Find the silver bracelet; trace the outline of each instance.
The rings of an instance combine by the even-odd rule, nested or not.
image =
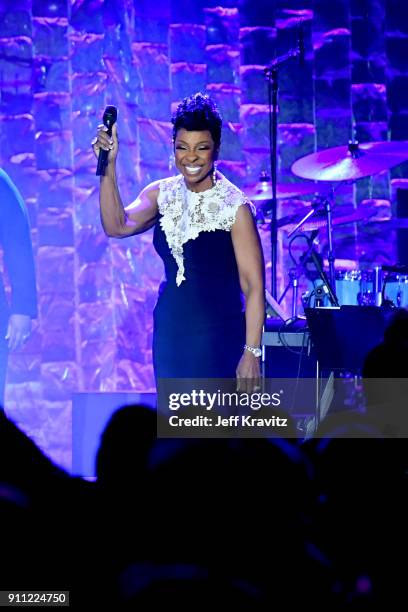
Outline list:
[[[244,350],[246,350],[250,352],[256,357],[261,357],[262,353],[262,351],[260,347],[253,347],[249,345],[245,344],[244,346]]]

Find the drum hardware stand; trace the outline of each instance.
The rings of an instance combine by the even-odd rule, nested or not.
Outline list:
[[[375,304],[379,308],[382,304],[383,299],[382,288],[382,273],[383,271],[381,266],[375,266],[373,272],[374,270],[374,286],[373,288]]]
[[[334,199],[334,191],[332,191],[331,195],[326,199],[324,203],[327,219],[327,225],[328,251],[328,255],[327,257],[329,265],[329,271],[330,283],[331,287],[328,287],[331,300],[334,306],[339,306],[335,292],[335,265],[334,267],[335,257],[333,248],[332,229],[332,203]],[[333,296],[335,301],[333,303]]]
[[[264,74],[268,81],[269,126],[270,160],[272,194],[271,213],[271,224],[270,228],[271,234],[271,294],[275,299],[277,296],[277,195],[276,191],[277,177],[277,126],[278,104],[278,74],[277,65],[264,69]]]
[[[380,305],[387,307],[400,307],[401,303],[401,293],[402,292],[398,291],[397,296],[397,305],[392,300],[387,298],[385,294],[386,294],[387,284],[389,280],[391,273],[395,273],[398,275],[404,275],[408,274],[408,266],[403,264],[397,264],[393,265],[381,265],[381,276],[379,281],[375,275],[375,284],[376,288],[380,291],[380,297],[377,297],[378,294],[376,294],[376,306],[377,304],[377,299],[381,301]],[[377,268],[375,268],[375,274],[377,274]],[[385,272],[387,274],[383,276]]]
[[[328,291],[329,298],[333,306],[340,306],[335,291],[335,257],[333,247],[332,212],[332,205],[334,198],[334,188],[332,188],[330,196],[324,199],[323,203],[320,203],[314,206],[295,227],[287,236],[290,237],[301,228],[303,224],[320,210],[324,206],[327,222],[328,253],[327,257],[329,264],[329,280],[324,270],[322,264],[316,252],[312,247],[310,251],[310,255],[321,278]],[[310,239],[306,235],[305,237],[310,247]]]
[[[353,159],[357,159],[361,157],[362,154],[359,148],[359,141],[354,138],[353,138],[349,140],[348,145],[348,150],[350,154]]]
[[[274,298],[277,298],[277,177],[278,151],[277,146],[278,124],[277,120],[278,116],[278,76],[279,68],[293,59],[298,58],[302,61],[304,54],[304,48],[303,31],[300,23],[298,46],[275,58],[264,70],[265,77],[268,82],[269,127],[270,160],[271,180],[272,191],[271,214],[271,293]]]
[[[325,285],[321,285],[314,290],[315,296],[315,301],[314,305],[316,308],[325,306],[324,305],[324,299],[328,293],[327,288]]]
[[[302,273],[299,269],[303,266],[300,264],[296,267],[291,267],[289,271],[289,281],[278,301],[278,305],[282,302],[290,288],[292,288],[292,300],[291,319],[298,319],[298,280]]]
[[[287,319],[286,311],[281,307],[279,302],[269,293],[267,289],[265,289],[265,296],[266,312],[272,314],[277,315],[284,323]]]
[[[283,293],[279,299],[277,304],[281,304],[289,289],[292,288],[292,319],[296,319],[299,318],[298,311],[298,289],[299,285],[298,281],[305,269],[305,263],[310,256],[313,249],[313,244],[319,230],[314,230],[311,234],[310,239],[303,235],[301,237],[308,241],[308,249],[302,256],[298,262],[296,262],[292,254],[291,256],[296,266],[291,267],[289,271],[289,282],[285,288]],[[293,236],[291,242],[295,239],[300,236]]]
[[[327,290],[330,301],[333,306],[339,307],[339,303],[336,295],[333,289],[335,285],[330,282],[324,270],[322,262],[320,257],[312,246],[310,252],[310,256],[323,283]],[[310,238],[306,238],[308,242],[310,242]],[[334,257],[333,260],[334,263]],[[333,270],[334,273],[334,267]]]
[[[296,319],[298,315],[298,277],[297,270],[291,269],[290,271],[290,275],[292,286],[293,291],[292,292],[292,318]]]

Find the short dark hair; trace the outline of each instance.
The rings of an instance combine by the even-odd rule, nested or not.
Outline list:
[[[222,119],[218,109],[214,101],[206,94],[199,92],[188,97],[184,98],[177,108],[176,112],[172,119],[173,127],[173,142],[175,141],[178,129],[184,128],[189,131],[198,131],[207,130],[211,133],[216,149],[219,149],[221,142]]]

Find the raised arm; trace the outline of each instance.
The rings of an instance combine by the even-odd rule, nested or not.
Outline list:
[[[158,181],[152,183],[143,189],[135,201],[125,208],[122,202],[117,182],[116,167],[116,161],[119,148],[119,144],[116,124],[114,124],[111,138],[107,135],[105,125],[98,126],[98,133],[93,142],[94,153],[98,158],[100,147],[109,151],[108,164],[104,175],[100,181],[100,209],[102,225],[106,234],[111,237],[122,238],[143,232],[151,228],[154,224],[158,215],[157,199],[159,191]]]
[[[248,206],[244,205],[239,207],[235,221],[231,229],[231,234],[240,280],[241,288],[245,296],[246,304],[246,344],[253,347],[260,347],[262,331],[265,314],[264,280],[264,263],[262,250],[258,233],[251,213]],[[244,351],[237,369],[237,378],[258,380],[260,376],[260,359],[256,357],[250,351]]]

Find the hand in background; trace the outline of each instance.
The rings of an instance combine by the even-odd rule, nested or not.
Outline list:
[[[30,335],[31,329],[31,319],[29,315],[16,314],[12,314],[9,319],[7,332],[5,338],[8,342],[9,351],[14,351],[22,347]]]

